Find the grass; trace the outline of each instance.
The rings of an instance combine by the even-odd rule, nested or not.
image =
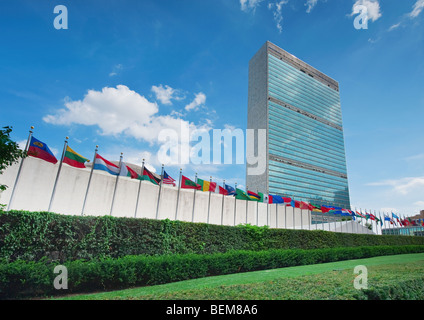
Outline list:
[[[355,276],[353,272],[354,266],[363,265],[368,268],[368,287],[373,290],[381,288],[391,288],[400,284],[423,279],[424,275],[424,253],[377,257],[363,259],[294,267],[210,277],[184,281],[148,287],[135,288],[110,292],[105,292],[90,294],[65,296],[60,299],[97,300],[111,299],[118,300],[177,300],[181,299],[198,300],[301,300],[321,300],[325,299],[338,300],[348,300],[357,299],[360,292],[354,288],[353,283]],[[424,290],[417,289],[420,293]]]

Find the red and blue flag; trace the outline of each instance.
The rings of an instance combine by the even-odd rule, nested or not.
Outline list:
[[[28,156],[36,157],[51,163],[56,164],[58,161],[54,155],[46,144],[37,139],[32,136],[27,154],[28,154]]]

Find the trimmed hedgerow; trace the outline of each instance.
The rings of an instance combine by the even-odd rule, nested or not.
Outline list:
[[[398,283],[384,286],[377,286],[376,288],[366,289],[360,290],[355,296],[356,299],[361,300],[424,300],[424,276],[419,278],[406,281],[398,281]]]
[[[231,250],[252,250],[257,251],[273,249],[305,249],[368,246],[409,245],[424,245],[424,238],[420,237],[337,233],[320,230],[311,230],[273,229],[248,225],[243,225],[234,227],[166,220],[157,220],[113,217],[109,216],[73,216],[42,212],[10,211],[0,213],[0,258],[10,262],[20,259],[30,261],[36,261],[45,258],[49,261],[61,262],[82,259],[88,260],[93,259],[115,258],[131,255],[161,255],[194,253],[201,254],[224,253]]]
[[[35,262],[18,260],[10,263],[0,263],[0,298],[4,299],[76,293],[121,289],[138,286],[154,285],[203,277],[295,266],[387,255],[424,252],[424,246],[392,246],[310,249],[311,250],[295,249],[282,250],[274,249],[263,251],[229,251],[225,253],[206,254],[202,255],[195,254],[152,256],[127,256],[115,259],[110,258],[86,261],[76,260],[62,264],[68,269],[68,290],[56,290],[53,285],[56,275],[53,271],[57,263],[47,261],[46,259]]]

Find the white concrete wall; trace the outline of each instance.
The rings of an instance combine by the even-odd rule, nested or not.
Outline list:
[[[248,224],[263,226],[268,225],[272,228],[294,228],[298,229],[323,230],[322,224],[318,226],[310,224],[310,211],[280,205],[259,203],[241,200],[213,193],[199,191],[180,189],[178,202],[178,188],[167,185],[162,186],[159,202],[159,187],[149,182],[135,180],[125,177],[119,177],[112,212],[111,207],[116,177],[102,171],[94,170],[83,215],[110,215],[120,217],[127,217],[169,219],[174,220],[177,214],[177,220],[229,225]],[[33,157],[29,157],[25,159],[10,209],[34,211],[47,211],[48,209],[59,164],[55,165]],[[74,215],[81,215],[91,169],[77,169],[64,164],[57,185],[55,196],[50,211],[63,214]],[[5,184],[10,187],[0,194],[0,203],[8,205],[19,167],[19,163],[7,168],[0,177],[0,184]],[[352,225],[332,225],[325,224],[323,229],[338,232],[352,232]],[[353,232],[367,232],[355,224]],[[136,207],[138,193],[139,195],[138,206]]]

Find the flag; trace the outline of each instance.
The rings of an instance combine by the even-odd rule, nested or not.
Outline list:
[[[122,176],[129,177],[132,179],[138,179],[139,177],[138,173],[137,173],[123,162],[121,162],[121,167],[120,174],[118,175]]]
[[[197,180],[198,185],[202,186],[201,187],[199,190],[206,192],[211,191],[211,192],[215,192],[216,187],[216,183],[200,179],[199,177]]]
[[[236,199],[252,201],[252,197],[251,199],[243,190],[237,188],[236,191],[236,196],[235,194]]]
[[[64,153],[63,163],[65,163],[71,166],[79,168],[86,168],[85,166],[85,162],[89,162],[89,160],[82,156],[77,153],[68,146],[67,146],[65,154]]]
[[[161,180],[157,178],[145,167],[144,167],[142,175],[137,178],[143,181],[149,181],[154,184],[157,185],[159,185]]]
[[[98,170],[100,170],[108,172],[109,174],[116,175],[116,176],[119,174],[120,170],[120,168],[116,165],[100,156],[99,154],[96,154],[94,165],[93,169]]]
[[[313,206],[308,203],[301,201],[299,207],[301,209],[312,211],[313,210]]]
[[[273,203],[272,200],[272,196],[270,195],[264,194],[260,192],[257,194],[261,197],[260,198],[259,202],[266,203]]]
[[[276,195],[269,195],[269,197],[272,197],[272,201],[274,201],[271,203],[280,204],[284,204],[284,200],[283,197]]]
[[[357,211],[356,212],[357,216],[361,217],[362,218],[367,218],[365,215]]]
[[[282,197],[283,203],[286,205],[290,205],[292,201],[292,199],[288,197]]]
[[[167,171],[164,171],[163,176],[163,181],[162,179],[163,184],[171,184],[175,187],[176,186],[175,182],[176,180],[169,176],[166,172]]]
[[[258,194],[248,190],[248,196],[254,201],[260,201],[261,197]]]
[[[342,209],[341,211],[341,215],[344,216],[351,216],[351,211],[347,209]]]
[[[293,207],[294,208],[300,208],[301,202],[293,199],[291,199],[291,201],[289,205]]]
[[[322,205],[321,207],[321,211],[324,213],[326,213],[330,212],[333,208],[329,206]]]
[[[321,206],[319,206],[315,204],[311,204],[313,208],[313,210],[311,211],[322,213]]]
[[[335,214],[340,214],[341,216],[342,212],[342,208],[338,207],[334,207],[328,212]]]
[[[236,190],[232,187],[226,184],[224,184],[224,187],[227,192],[227,195],[236,195]]]
[[[400,219],[396,214],[392,213],[392,214],[393,219],[396,219],[399,224],[401,224],[400,221]]]
[[[218,186],[218,190],[219,194],[226,195],[228,195],[228,193],[227,189],[224,188],[220,186]]]
[[[56,164],[58,161],[49,148],[46,144],[37,139],[32,136],[30,142],[29,148],[27,154],[29,156],[36,157],[51,163]]]
[[[183,175],[182,174],[181,187],[181,188],[186,189],[195,189],[200,190],[201,188],[202,187],[198,184],[192,181]]]

